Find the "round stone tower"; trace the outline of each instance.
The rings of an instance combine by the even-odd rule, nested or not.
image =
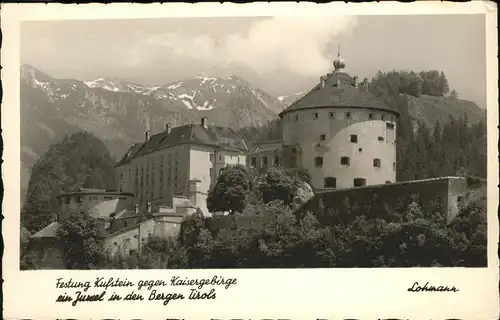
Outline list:
[[[339,56],[333,63],[335,70],[320,78],[320,83],[300,99],[292,104],[280,114],[282,121],[283,164],[287,169],[305,169],[311,174],[313,189],[348,188],[388,183],[396,181],[396,120],[399,115],[397,111],[390,109],[382,100],[369,93],[367,79],[358,84],[357,77],[352,77],[344,71],[345,61]]]

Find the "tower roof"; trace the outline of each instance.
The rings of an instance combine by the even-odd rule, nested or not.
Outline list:
[[[399,115],[398,111],[391,108],[380,98],[368,91],[367,84],[358,87],[356,83],[357,79],[342,71],[345,66],[345,61],[339,56],[333,62],[335,69],[333,72],[321,77],[321,82],[300,99],[291,104],[289,107],[280,113],[280,117],[289,112],[297,110],[332,107],[337,107],[366,108],[392,112]]]

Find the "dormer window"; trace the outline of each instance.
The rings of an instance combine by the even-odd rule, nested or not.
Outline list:
[[[325,134],[321,134],[319,138],[320,141],[325,141],[326,139],[326,135]]]

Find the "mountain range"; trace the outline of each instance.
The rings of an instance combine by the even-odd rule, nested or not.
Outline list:
[[[87,131],[93,133],[103,141],[115,158],[120,158],[132,143],[142,141],[146,130],[156,133],[162,131],[167,123],[173,126],[199,122],[202,117],[208,117],[208,124],[232,127],[236,129],[253,126],[261,126],[278,117],[279,112],[304,95],[306,91],[288,96],[275,97],[252,85],[239,76],[220,78],[199,76],[162,85],[144,85],[117,78],[102,78],[91,81],[82,81],[74,79],[57,79],[29,65],[21,65],[21,148],[22,186],[24,190],[29,180],[29,170],[38,158],[47,150],[49,146],[68,134],[81,131]],[[451,104],[443,100],[423,98],[411,98],[410,116],[432,124],[450,114],[467,112],[471,120],[484,118],[484,110],[477,107],[475,103],[457,99]]]

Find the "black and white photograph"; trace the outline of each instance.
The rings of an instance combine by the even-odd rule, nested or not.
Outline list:
[[[487,84],[485,14],[335,15],[308,16],[189,17],[23,21],[20,26],[20,141],[21,145],[20,270],[185,269],[390,268],[487,267],[487,199]]]

